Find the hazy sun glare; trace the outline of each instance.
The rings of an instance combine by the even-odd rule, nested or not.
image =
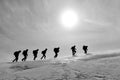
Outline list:
[[[64,10],[61,14],[60,17],[60,21],[63,27],[68,28],[66,29],[71,29],[75,28],[78,23],[78,15],[77,14],[74,10],[70,9],[66,9],[68,10]]]

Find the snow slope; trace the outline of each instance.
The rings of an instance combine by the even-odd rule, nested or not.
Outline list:
[[[24,62],[10,63],[12,62],[2,63],[0,65],[0,80],[120,80],[120,53],[113,53],[111,54],[93,55],[88,55],[80,57],[66,57],[58,59],[52,59],[40,61],[30,61]]]

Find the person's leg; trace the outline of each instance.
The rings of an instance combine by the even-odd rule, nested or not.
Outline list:
[[[18,60],[18,55],[16,58],[16,63]]]
[[[26,56],[24,56],[24,59],[23,57],[22,61],[26,61]]]
[[[36,61],[37,56],[36,54],[35,59]]]
[[[84,53],[87,53],[85,51],[84,49]]]
[[[85,54],[87,54],[87,50],[85,50]]]
[[[13,62],[17,59],[15,59],[11,62]]]
[[[54,58],[56,58],[57,54],[55,52]]]
[[[35,55],[33,59],[34,61],[35,59]]]
[[[44,55],[44,59],[46,59],[46,55]]]
[[[23,55],[22,61],[24,61],[25,57],[25,55]]]
[[[24,61],[24,58],[22,58],[22,61]]]
[[[74,52],[74,57],[75,55],[75,50]]]
[[[45,54],[45,58],[46,60],[46,56]]]
[[[44,60],[45,58],[44,53],[43,55]]]
[[[87,53],[85,49],[85,55]]]
[[[27,57],[28,56],[25,56],[24,61],[26,61]]]
[[[72,56],[74,56],[74,52],[72,50]]]
[[[75,56],[75,52],[73,50],[73,56]]]
[[[22,60],[23,62],[23,57]]]
[[[38,56],[35,56],[35,61],[37,57]]]
[[[44,56],[42,56],[41,59],[42,60]]]
[[[15,62],[16,60],[16,55],[15,58],[12,62]]]

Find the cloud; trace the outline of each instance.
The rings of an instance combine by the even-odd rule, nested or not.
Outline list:
[[[85,22],[94,24],[102,26],[110,26],[111,24],[111,23],[103,21],[94,20],[90,19],[84,19]],[[96,27],[97,27],[97,26],[96,25]]]

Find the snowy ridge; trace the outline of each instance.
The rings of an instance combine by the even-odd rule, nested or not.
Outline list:
[[[120,53],[111,53],[113,54],[91,55],[85,55],[73,57],[67,57],[56,59],[51,59],[40,61],[28,61],[24,62],[10,63],[1,63],[0,70],[0,80],[118,80],[120,79],[119,74],[120,76],[120,63],[119,65],[120,59]]]

